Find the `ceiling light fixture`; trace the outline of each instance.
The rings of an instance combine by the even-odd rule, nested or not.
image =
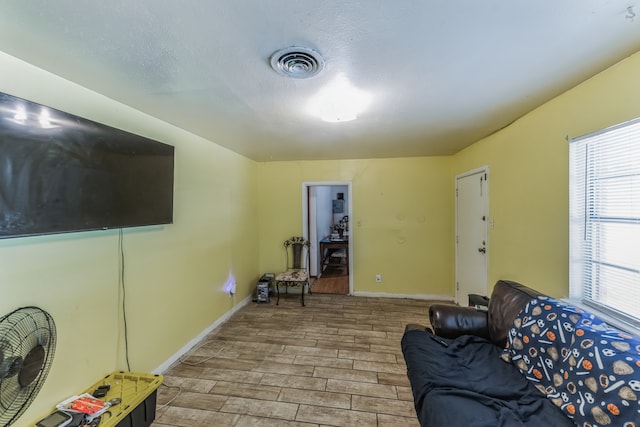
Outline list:
[[[322,71],[325,63],[323,57],[316,51],[312,49],[303,47],[294,46],[281,49],[272,54],[270,60],[271,66],[275,71],[284,76],[294,78],[301,79],[313,77]]]
[[[310,114],[320,117],[323,121],[330,122],[345,122],[355,120],[359,114],[363,112],[370,105],[372,97],[369,93],[353,86],[349,80],[342,74],[341,74],[325,87],[309,101],[307,107]]]

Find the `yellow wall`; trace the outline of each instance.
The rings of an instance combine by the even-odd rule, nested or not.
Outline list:
[[[290,236],[302,234],[302,182],[339,181],[352,181],[352,213],[350,234],[354,249],[353,270],[354,289],[355,293],[392,293],[406,295],[429,295],[449,298],[453,296],[454,253],[453,242],[453,182],[450,156],[394,159],[285,162],[272,162],[259,164],[260,246],[260,271],[277,271],[284,268],[282,242]],[[375,274],[383,275],[382,283],[375,283]]]
[[[568,293],[568,144],[566,137],[575,137],[640,116],[640,52],[538,108],[503,130],[482,140],[454,156],[454,174],[487,164],[490,168],[490,217],[495,223],[495,228],[489,231],[489,280],[490,286],[499,279],[514,279],[556,297],[566,297]]]
[[[130,364],[133,371],[150,372],[168,360],[180,349],[251,293],[258,276],[257,222],[254,217],[258,206],[256,192],[257,164],[228,150],[8,56],[0,53],[0,91],[31,100],[176,146],[174,225],[124,229],[125,275]],[[25,425],[47,414],[56,403],[84,389],[112,371],[125,368],[120,306],[118,234],[116,230],[0,240],[0,315],[22,306],[35,305],[49,311],[57,326],[58,345],[50,374],[35,402],[16,425]],[[232,299],[222,289],[231,274],[238,283],[237,295]]]
[[[490,167],[489,208],[495,229],[489,231],[489,287],[499,279],[516,280],[556,297],[568,295],[568,137],[574,137],[640,116],[640,78],[640,52],[631,57],[531,112],[507,127],[449,158],[430,158],[268,163],[259,165],[261,219],[260,230],[261,272],[282,269],[281,240],[302,230],[301,186],[304,181],[353,181],[354,288],[356,292],[396,293],[406,295],[430,295],[453,296],[455,278],[453,186],[455,175],[486,165]],[[375,284],[374,274],[383,274],[383,284]]]

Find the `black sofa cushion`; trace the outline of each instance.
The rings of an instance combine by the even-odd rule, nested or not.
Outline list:
[[[430,323],[437,335],[446,338],[455,338],[462,335],[474,335],[489,338],[488,319],[487,313],[483,311],[479,311],[474,308],[440,304],[432,304],[429,309],[429,315]]]
[[[495,427],[500,426],[575,426],[555,405],[547,399],[509,363],[505,363],[500,357],[502,350],[486,339],[481,337],[466,335],[450,340],[444,340],[450,344],[447,348],[432,339],[429,331],[409,330],[403,336],[401,344],[414,397],[416,411],[422,427],[457,426]]]
[[[488,311],[488,328],[490,339],[497,345],[503,347],[506,345],[508,333],[513,323],[514,318],[529,301],[543,294],[535,290],[516,282],[507,280],[499,280],[495,285],[489,302]]]

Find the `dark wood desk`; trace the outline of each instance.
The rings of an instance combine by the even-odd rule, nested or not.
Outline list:
[[[347,273],[349,273],[349,257],[348,238],[340,240],[332,240],[328,238],[324,238],[319,242],[319,246],[321,257],[321,275],[324,270],[329,263],[330,258],[333,253],[339,250],[344,249]]]

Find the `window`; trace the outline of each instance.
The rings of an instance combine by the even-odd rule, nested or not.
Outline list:
[[[570,289],[571,297],[612,317],[636,328],[640,327],[640,118],[598,132],[570,140]]]

